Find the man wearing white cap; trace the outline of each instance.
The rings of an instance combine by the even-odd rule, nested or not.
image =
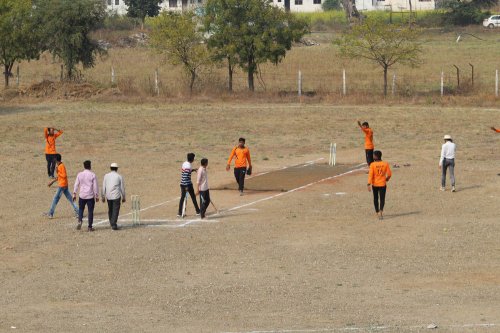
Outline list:
[[[439,167],[442,171],[441,186],[441,191],[445,191],[446,177],[448,167],[450,171],[450,179],[452,187],[452,192],[456,192],[455,185],[455,181],[454,170],[455,162],[456,146],[452,139],[451,135],[445,135],[444,138],[445,143],[442,146],[441,154],[440,156]]]
[[[118,172],[118,163],[111,163],[110,167],[111,171],[104,176],[102,191],[102,200],[104,203],[106,199],[108,203],[108,215],[111,226],[113,230],[118,230],[117,222],[121,203],[126,201],[125,186],[123,178]]]

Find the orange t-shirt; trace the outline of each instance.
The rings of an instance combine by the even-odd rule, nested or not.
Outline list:
[[[378,187],[382,187],[386,185],[387,180],[392,176],[392,172],[388,163],[384,161],[375,161],[370,164],[370,168],[368,178],[368,184]]]
[[[230,165],[233,158],[236,156],[235,163],[235,168],[242,168],[247,166],[247,160],[250,167],[251,165],[251,161],[249,149],[247,147],[241,148],[238,146],[234,148],[233,149],[229,157],[227,164]]]
[[[63,163],[60,163],[57,167],[57,178],[59,187],[68,187],[68,181],[66,169]]]
[[[365,134],[365,149],[374,149],[373,136],[373,130],[370,128],[361,128],[361,129]]]
[[[56,147],[55,142],[57,137],[59,137],[63,132],[64,131],[59,131],[52,136],[51,137],[48,133],[48,128],[45,128],[44,131],[46,142],[45,153],[48,154],[56,154]]]

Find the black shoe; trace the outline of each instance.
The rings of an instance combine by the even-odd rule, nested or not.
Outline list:
[[[77,225],[76,230],[81,230],[82,224],[82,223],[80,220]]]
[[[112,230],[119,230],[118,226],[112,226]]]
[[[92,227],[88,227],[87,231],[90,232],[92,232],[96,230]]]

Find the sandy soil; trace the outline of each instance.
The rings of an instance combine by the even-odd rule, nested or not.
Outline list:
[[[256,331],[321,332],[368,331],[411,332],[426,331],[427,324],[436,323],[439,332],[500,332],[500,226],[498,217],[500,176],[499,137],[487,127],[500,124],[499,109],[382,107],[338,107],[314,105],[232,105],[228,104],[158,105],[72,103],[0,106],[1,189],[0,232],[0,331],[32,332],[241,332]],[[224,171],[226,159],[237,138],[244,135],[251,150],[256,174],[323,158],[327,159],[330,142],[337,142],[339,163],[352,166],[364,162],[363,137],[356,124],[357,118],[368,121],[375,132],[375,146],[383,151],[385,160],[398,165],[389,184],[384,221],[374,217],[371,193],[366,192],[366,170],[357,171],[288,193],[272,185],[268,191],[250,191],[241,198],[236,191],[221,189],[233,183],[233,175]],[[105,221],[105,204],[96,206],[96,232],[77,231],[69,204],[62,198],[52,221],[40,215],[49,208],[55,189],[46,187],[43,127],[49,125],[66,130],[57,143],[67,167],[71,185],[84,160],[90,158],[100,182],[110,162],[118,162],[126,181],[128,195],[139,194],[143,208],[158,205],[140,213],[145,222],[139,227],[130,227],[130,202],[122,207],[123,229],[113,233]],[[189,150],[208,158],[212,197],[221,212],[202,223],[192,216],[192,205],[185,220],[175,219],[179,193],[180,166]],[[443,135],[447,133],[453,135],[458,146],[456,193],[439,191],[440,174],[437,165]],[[302,177],[295,175],[285,191],[318,179],[314,172]],[[266,179],[279,179],[270,172]]]

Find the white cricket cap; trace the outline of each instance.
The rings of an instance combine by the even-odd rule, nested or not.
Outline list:
[[[117,163],[111,163],[110,167],[113,168],[118,168],[119,167]]]
[[[452,140],[452,137],[451,136],[447,134],[446,136],[445,134],[443,139],[446,140]]]

